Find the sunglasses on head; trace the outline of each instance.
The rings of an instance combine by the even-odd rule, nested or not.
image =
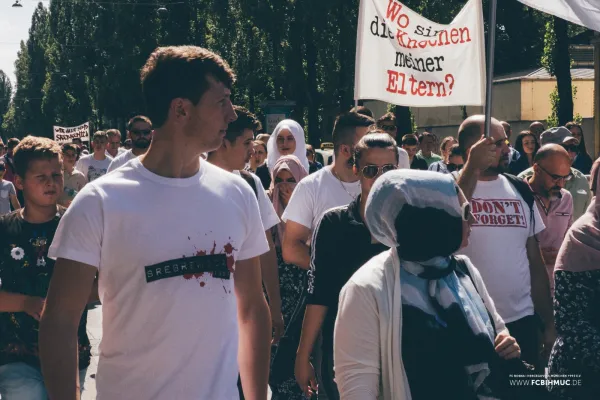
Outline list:
[[[451,163],[447,164],[447,170],[450,172],[460,171],[463,168],[464,164],[458,164]]]
[[[135,130],[131,129],[130,132],[138,135],[142,135],[146,136],[151,134],[152,132],[152,130]]]
[[[380,174],[383,174],[389,171],[397,169],[397,166],[393,164],[388,164],[381,166],[382,167],[375,165],[368,165],[362,168],[361,172],[364,177],[368,179],[372,179],[376,177]]]
[[[383,130],[387,132],[392,132],[396,130],[396,126],[390,125],[384,125],[380,128]]]

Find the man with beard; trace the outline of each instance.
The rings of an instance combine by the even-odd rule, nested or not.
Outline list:
[[[108,173],[122,166],[132,159],[146,153],[151,141],[153,132],[151,120],[144,116],[139,115],[130,119],[127,125],[127,130],[128,138],[131,139],[132,149],[121,153],[112,161],[108,169]]]
[[[592,196],[589,183],[587,177],[577,169],[571,166],[571,170],[572,178],[565,183],[565,189],[571,193],[573,200],[573,220],[576,220],[585,213],[591,201]],[[557,144],[564,148],[568,154],[572,164],[576,157],[579,144],[577,140],[567,128],[563,127],[555,127],[547,130],[541,134],[540,141],[541,146],[552,144]],[[524,179],[533,175],[533,168],[528,168],[519,174],[518,177]]]
[[[542,147],[535,155],[533,169],[533,175],[525,179],[531,188],[546,228],[537,237],[539,241],[549,278],[552,294],[554,290],[554,281],[553,272],[558,251],[573,219],[573,197],[565,188],[565,183],[573,178],[570,168],[571,160],[567,151],[562,147],[556,144],[550,144]]]
[[[556,336],[554,325],[552,304],[548,277],[536,235],[545,228],[543,220],[532,198],[532,193],[524,182],[510,175],[504,175],[509,163],[508,137],[499,121],[493,118],[488,139],[483,137],[485,116],[477,115],[466,119],[460,127],[458,137],[459,145],[465,156],[466,163],[458,178],[458,183],[471,204],[475,221],[469,245],[461,251],[471,259],[480,272],[499,313],[506,322],[507,327],[522,349],[522,359],[535,366],[540,366],[538,341],[539,329],[544,326],[544,351],[548,356]],[[537,316],[541,317],[542,325]]]
[[[326,167],[302,180],[297,186],[282,217],[287,226],[283,243],[283,257],[286,262],[307,270],[310,268],[310,250],[307,242],[321,217],[325,212],[334,207],[344,206],[355,200],[361,191],[359,177],[353,173],[354,147],[375,122],[372,118],[353,112],[347,112],[338,116],[335,121],[332,136],[334,147],[334,161],[330,166]]]

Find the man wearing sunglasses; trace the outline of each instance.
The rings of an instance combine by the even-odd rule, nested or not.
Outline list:
[[[372,257],[386,250],[386,246],[373,242],[370,232],[364,223],[364,215],[367,199],[374,182],[381,174],[398,168],[398,147],[392,137],[380,130],[368,132],[355,146],[353,170],[360,180],[361,194],[348,205],[334,208],[325,213],[316,228],[312,241],[312,254],[310,264],[307,305],[302,330],[301,340],[296,357],[295,370],[296,379],[306,396],[310,396],[317,391],[315,370],[310,362],[310,357],[322,326],[322,359],[321,372],[322,384],[319,388],[319,397],[324,392],[329,400],[336,400],[340,398],[334,381],[333,364],[333,330],[338,308],[338,299],[341,289],[355,272]]]
[[[380,117],[377,121],[377,127],[382,130],[389,134],[391,137],[395,139],[397,135],[397,129],[396,118],[394,114],[389,112]]]
[[[571,159],[567,151],[561,146],[554,144],[542,146],[534,158],[533,175],[525,179],[531,188],[545,225],[546,229],[537,235],[548,274],[552,293],[554,288],[554,266],[559,249],[568,230],[572,223],[573,201],[571,194],[563,188],[573,177],[571,170]]]
[[[577,220],[579,217],[585,213],[590,203],[592,196],[588,180],[580,171],[571,167],[571,173],[573,177],[565,183],[564,188],[571,193],[573,200],[573,221]],[[578,150],[578,141],[573,137],[571,132],[566,127],[555,127],[542,132],[540,142],[541,146],[549,144],[556,144],[561,146],[567,151],[572,163],[576,158]],[[521,178],[531,177],[534,172],[533,168],[529,168],[518,175]]]
[[[152,124],[149,118],[139,115],[130,119],[127,125],[127,131],[128,139],[131,139],[132,149],[123,152],[113,159],[108,169],[108,172],[115,170],[125,164],[132,159],[146,153],[151,143],[153,133]]]

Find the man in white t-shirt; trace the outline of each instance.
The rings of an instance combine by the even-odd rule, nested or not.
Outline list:
[[[82,157],[78,160],[75,168],[84,174],[88,181],[91,182],[107,173],[108,168],[112,160],[112,157],[107,156],[106,151],[108,140],[107,132],[101,131],[94,132],[92,143],[93,153]]]
[[[108,138],[108,143],[106,151],[107,155],[108,156],[114,159],[116,157],[126,151],[126,150],[121,147],[121,132],[117,129],[109,129],[106,131]]]
[[[502,175],[508,166],[510,152],[505,131],[499,121],[492,119],[490,137],[482,139],[485,116],[480,115],[467,118],[459,129],[458,139],[460,147],[465,155],[466,163],[458,179],[458,184],[470,201],[475,219],[469,245],[461,251],[469,257],[480,272],[499,313],[504,320],[512,336],[516,338],[522,350],[522,359],[539,367],[539,329],[541,325],[537,315],[542,319],[544,330],[544,350],[548,356],[556,337],[549,282],[539,245],[535,235],[542,231],[545,227],[532,193],[527,184],[515,177]],[[532,208],[528,204],[528,198]]]
[[[283,215],[282,220],[287,224],[282,249],[283,258],[288,263],[294,264],[301,268],[308,270],[310,263],[309,247],[307,243],[313,230],[321,217],[326,211],[334,207],[347,205],[359,195],[361,191],[359,179],[353,172],[353,153],[355,144],[364,136],[375,121],[370,117],[353,112],[347,112],[338,116],[334,124],[332,138],[334,146],[334,160],[332,164],[307,177],[300,181],[295,189]]]
[[[108,169],[108,173],[122,166],[132,159],[146,153],[151,143],[153,131],[150,119],[142,115],[138,115],[130,119],[127,125],[127,134],[129,139],[131,140],[132,148],[123,152],[113,159]]]
[[[278,342],[283,333],[284,323],[281,308],[281,301],[277,257],[270,229],[280,223],[279,218],[258,177],[248,171],[244,171],[244,167],[249,161],[253,153],[254,133],[261,129],[261,124],[254,114],[242,107],[234,106],[238,118],[229,125],[221,147],[208,154],[208,161],[214,165],[236,174],[246,180],[253,190],[258,200],[262,223],[270,248],[269,252],[262,255],[260,259],[263,283],[268,296],[274,332],[273,342]]]
[[[150,56],[141,72],[143,98],[155,127],[154,139],[147,153],[115,171],[87,185],[78,195],[61,221],[49,252],[57,260],[40,327],[40,349],[43,373],[49,397],[53,399],[76,399],[76,371],[77,325],[97,273],[103,317],[103,334],[96,383],[98,400],[119,399],[238,399],[238,369],[247,399],[267,398],[271,327],[269,312],[262,289],[259,256],[269,251],[255,195],[243,179],[201,160],[200,154],[220,147],[229,123],[236,118],[230,99],[234,73],[221,58],[208,50],[193,46],[159,47]]]

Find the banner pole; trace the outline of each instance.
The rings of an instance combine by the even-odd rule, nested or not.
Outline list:
[[[487,71],[486,88],[485,122],[485,129],[484,133],[486,138],[490,136],[492,112],[492,94],[494,71],[494,62],[495,44],[496,26],[497,0],[490,0],[490,11],[488,24],[489,28],[488,37]]]

